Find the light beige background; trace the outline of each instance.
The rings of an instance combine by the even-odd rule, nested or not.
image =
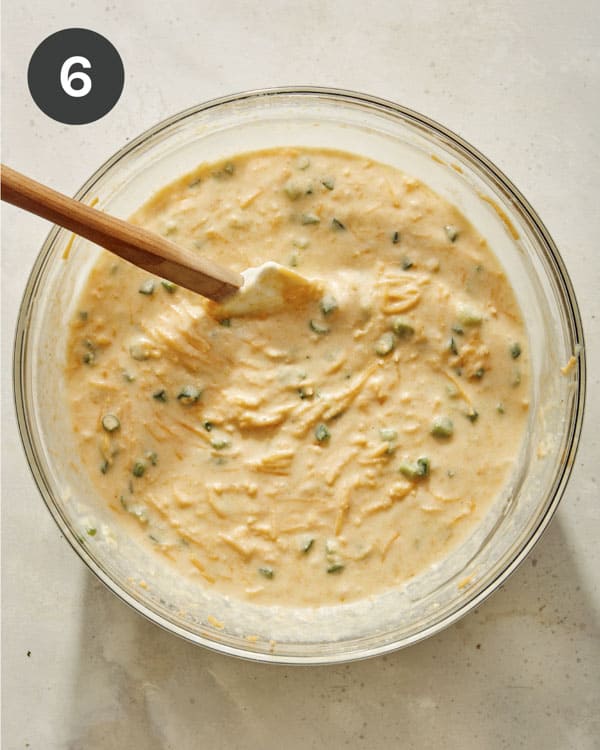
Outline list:
[[[308,83],[352,88],[396,100],[438,119],[476,145],[510,176],[542,215],[566,260],[581,304],[587,334],[590,395],[581,449],[563,503],[545,538],[506,586],[476,612],[428,642],[384,658],[333,668],[285,668],[253,665],[200,650],[161,631],[130,611],[92,577],[61,537],[32,483],[15,428],[10,377],[12,337],[19,302],[30,267],[49,227],[43,222],[3,206],[2,404],[3,408],[2,589],[3,641],[3,747],[7,750],[161,750],[399,748],[592,750],[600,744],[599,590],[600,556],[599,424],[600,317],[600,159],[598,143],[600,72],[600,24],[597,0],[542,0],[382,2],[232,2],[69,0],[5,1],[3,9],[3,161],[72,194],[101,162],[139,132],[178,110],[212,97],[254,87]],[[86,26],[106,35],[122,53],[126,72],[125,91],[114,111],[95,124],[71,128],[49,120],[33,104],[26,87],[26,66],[36,45],[51,32],[70,26]]]

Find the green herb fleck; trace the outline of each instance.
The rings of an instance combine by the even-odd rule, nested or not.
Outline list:
[[[403,270],[408,270],[413,267],[413,262],[409,259],[408,258],[404,258],[401,263],[401,266]]]
[[[332,220],[331,225],[332,223],[332,228],[336,230],[345,230],[346,228],[344,224],[336,218],[334,217]]]
[[[301,545],[301,551],[303,554],[307,554],[313,546],[315,541],[313,537],[308,539],[304,540]]]
[[[459,335],[464,335],[464,328],[457,324],[456,324],[451,327],[451,330],[455,333]]]
[[[88,312],[84,310],[80,310],[82,311],[79,311],[79,319],[84,322],[88,320]]]
[[[500,414],[504,414],[505,412],[505,408],[503,403],[501,402],[499,402],[496,407],[496,411]]]
[[[147,451],[145,455],[145,456],[150,462],[152,466],[156,466],[158,462],[158,456],[156,452],[154,451]]]
[[[392,243],[394,244],[398,244],[400,241],[400,235],[399,231],[394,231],[392,235]]]
[[[165,389],[162,389],[155,391],[152,396],[155,400],[162,402],[167,402],[168,397]]]
[[[466,413],[466,417],[473,423],[478,419],[479,415],[478,411],[474,408],[472,407],[469,412]]]
[[[316,224],[320,223],[319,217],[314,214],[310,213],[306,213],[301,215],[301,224],[306,225]]]
[[[330,190],[330,191],[334,189],[335,185],[333,178],[324,178],[321,182],[324,187],[328,190]]]
[[[314,398],[315,393],[314,388],[310,387],[298,387],[298,393],[301,400],[305,400]]]
[[[303,170],[307,169],[310,165],[310,160],[306,155],[302,155],[297,159],[296,163],[296,167],[301,170]]]
[[[96,536],[97,530],[96,528],[90,528],[88,529],[87,530],[87,534],[92,537]]]
[[[483,367],[481,367],[477,369],[474,374],[474,377],[478,379],[482,379],[485,373],[485,371]]]
[[[521,355],[522,350],[520,345],[518,342],[514,342],[511,346],[510,349],[511,358],[516,359]]]
[[[452,354],[457,355],[458,355],[458,349],[454,337],[451,337],[449,341],[449,349]]]
[[[331,436],[331,434],[328,428],[324,423],[319,423],[316,427],[314,432],[316,440],[319,442],[325,442],[329,440]]]
[[[223,326],[228,328],[231,327],[231,318],[224,318],[218,320],[219,325]]]
[[[431,434],[436,437],[443,438],[448,438],[452,436],[454,429],[452,420],[446,416],[441,416],[434,418],[431,427]]]
[[[95,353],[92,351],[88,351],[83,355],[82,360],[83,364],[91,365],[95,364]]]
[[[274,570],[270,567],[260,567],[258,570],[259,574],[268,579],[273,579],[274,577]]]
[[[344,569],[344,564],[339,562],[335,562],[327,567],[327,573],[330,574],[341,573]]]
[[[145,461],[139,460],[134,463],[132,470],[132,474],[136,477],[139,478],[143,476],[146,470],[146,466]]]
[[[380,436],[382,441],[392,442],[396,440],[398,436],[398,434],[396,430],[389,428],[381,428],[380,431]]]
[[[100,470],[102,474],[106,474],[109,468],[109,464],[108,460],[104,459],[101,463],[100,466]]]
[[[207,420],[203,422],[203,425],[204,429],[208,432],[212,431],[213,427],[214,427],[213,423]]]

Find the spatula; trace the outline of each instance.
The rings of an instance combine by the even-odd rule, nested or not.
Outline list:
[[[270,262],[256,268],[249,269],[242,274],[220,265],[143,228],[105,213],[66,196],[2,164],[1,169],[1,199],[51,221],[97,244],[139,267],[219,303],[224,302],[223,313],[239,315],[263,315],[275,312],[301,297],[315,297],[319,292],[321,286],[278,264]],[[237,293],[243,285],[243,293]]]

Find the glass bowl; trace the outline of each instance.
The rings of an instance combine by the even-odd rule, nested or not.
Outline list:
[[[200,163],[255,149],[281,145],[331,147],[366,155],[414,175],[460,208],[489,243],[510,278],[527,324],[532,372],[531,402],[528,429],[510,480],[475,533],[453,553],[399,589],[353,603],[319,608],[264,607],[232,600],[179,577],[164,563],[137,545],[119,528],[76,460],[63,377],[67,324],[76,308],[79,291],[100,249],[55,227],[46,239],[29,278],[18,319],[14,359],[14,378],[18,422],[27,457],[42,496],[65,537],[90,569],[119,597],[155,623],[191,641],[222,652],[261,661],[287,663],[328,663],[362,658],[405,647],[438,632],[475,607],[507,578],[536,543],[555,512],[572,467],[582,422],[585,382],[582,324],[572,286],[560,256],[548,232],[525,198],[489,160],[444,127],[406,108],[362,94],[329,89],[291,88],[243,93],[193,107],[165,121],[135,139],[97,170],[75,197],[118,216],[127,217],[155,191]],[[91,525],[99,530],[93,538],[84,532]],[[576,358],[566,372],[560,372],[571,357]]]

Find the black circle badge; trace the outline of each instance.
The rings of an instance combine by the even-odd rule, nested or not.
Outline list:
[[[28,70],[28,86],[35,103],[49,117],[66,124],[86,124],[98,120],[112,109],[121,95],[124,84],[124,70],[121,58],[115,47],[105,37],[91,30],[80,28],[71,28],[59,31],[46,38],[33,53]]]

